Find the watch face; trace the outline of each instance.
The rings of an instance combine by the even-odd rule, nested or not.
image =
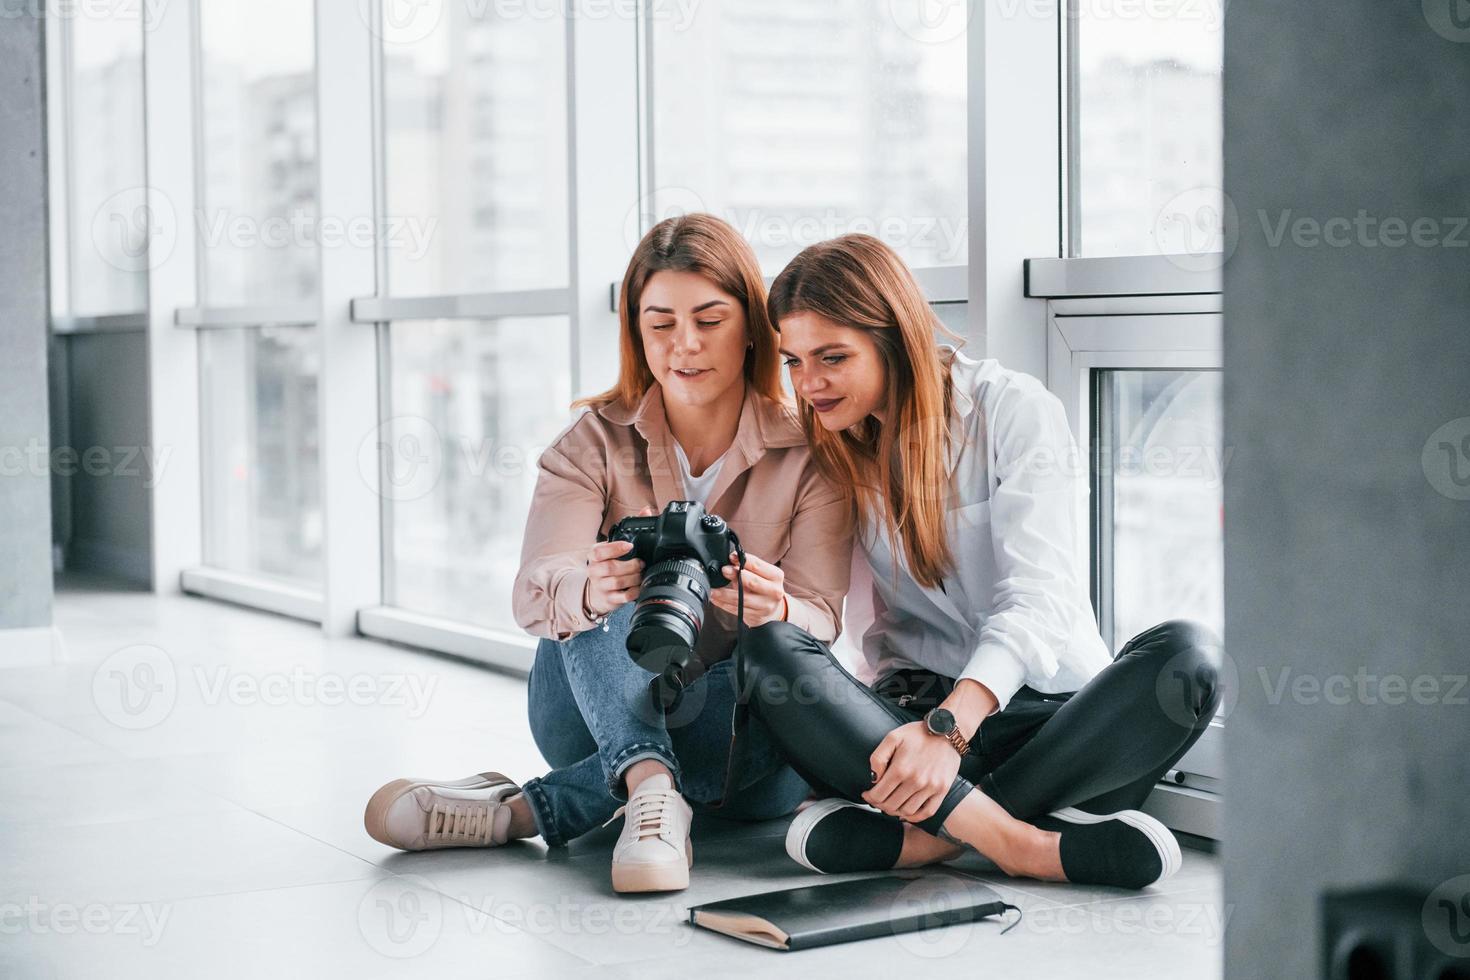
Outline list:
[[[956,723],[954,716],[948,709],[940,708],[935,708],[928,713],[925,718],[926,724],[930,732],[937,735],[946,735],[955,729]]]

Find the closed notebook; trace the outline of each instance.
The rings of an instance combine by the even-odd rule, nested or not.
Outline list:
[[[953,871],[899,873],[738,897],[690,908],[691,924],[762,946],[790,951],[976,921],[1015,908],[978,880]]]

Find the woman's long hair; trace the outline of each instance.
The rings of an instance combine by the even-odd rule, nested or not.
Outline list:
[[[958,341],[938,320],[904,262],[881,239],[856,233],[805,248],[774,280],[768,302],[770,319],[778,328],[782,318],[804,311],[870,334],[888,369],[881,423],[872,415],[849,429],[831,433],[818,423],[810,403],[801,403],[800,418],[813,454],[824,475],[840,486],[853,486],[860,520],[881,519],[901,549],[915,581],[936,588],[954,564],[944,522],[949,495],[949,417],[952,400],[949,366],[938,354],[936,333]]]
[[[777,337],[766,312],[764,284],[757,259],[749,245],[730,224],[710,214],[697,213],[660,220],[642,239],[630,259],[619,293],[620,361],[618,382],[606,391],[577,401],[574,406],[600,408],[615,402],[629,409],[636,407],[655,381],[647,361],[638,325],[638,315],[642,291],[653,274],[660,271],[687,271],[702,275],[739,301],[744,310],[752,346],[746,352],[743,371],[750,389],[781,404],[788,402],[781,384]]]

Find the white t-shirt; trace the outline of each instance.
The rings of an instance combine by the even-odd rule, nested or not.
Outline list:
[[[676,455],[687,499],[697,501],[708,507],[708,496],[713,489],[725,458],[723,454],[698,477],[691,476],[691,467],[683,448],[674,440]]]

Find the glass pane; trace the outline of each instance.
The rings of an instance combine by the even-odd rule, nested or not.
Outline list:
[[[196,229],[203,252],[204,304],[222,306],[309,300],[315,296],[317,281],[315,107],[313,4],[293,0],[201,0],[200,25],[204,82],[202,97],[202,210]]]
[[[321,582],[322,517],[317,433],[319,356],[313,329],[268,328],[200,331],[204,469],[204,557],[208,565],[233,571],[271,576],[319,589]]]
[[[1222,206],[1222,20],[1224,0],[1156,0],[1138,5],[1076,0],[1075,38],[1078,72],[1072,89],[1076,94],[1075,196],[1069,205],[1079,212],[1080,240],[1073,243],[1073,253],[1086,256],[1147,255],[1223,251],[1226,226]]]
[[[1110,500],[1111,535],[1111,563],[1112,645],[1115,650],[1141,631],[1168,619],[1185,618],[1201,621],[1223,636],[1223,473],[1228,460],[1222,452],[1221,375],[1216,371],[1127,370],[1102,372],[1104,418],[1098,421],[1111,429],[1103,441],[1100,480],[1109,482],[1099,495],[1100,502]]]
[[[500,5],[432,1],[411,17],[393,16],[385,3],[384,39],[386,182],[388,219],[384,231],[390,290],[400,296],[566,286],[569,279],[565,20],[548,5],[539,16],[496,16]]]
[[[511,587],[518,568],[524,526],[536,480],[538,456],[571,419],[570,324],[565,316],[487,321],[404,321],[390,327],[391,405],[375,440],[388,450],[383,490],[389,531],[385,596],[391,605],[480,625],[517,630],[511,611]]]
[[[965,4],[932,4],[920,0],[874,3],[864,0],[765,0],[700,6],[681,18],[673,5],[653,4],[652,55],[654,195],[639,203],[641,222],[629,220],[630,249],[641,229],[670,214],[704,209],[726,218],[752,243],[767,273],[774,273],[806,245],[845,233],[866,232],[883,238],[914,266],[956,265],[967,262],[966,49]]]
[[[69,72],[64,81],[69,99],[70,129],[65,138],[69,199],[70,312],[80,316],[143,311],[146,306],[149,233],[158,234],[162,243],[169,230],[158,225],[177,220],[172,214],[155,218],[145,194],[142,35],[140,10],[129,14],[117,9],[106,16],[64,18],[55,22],[69,48]]]

